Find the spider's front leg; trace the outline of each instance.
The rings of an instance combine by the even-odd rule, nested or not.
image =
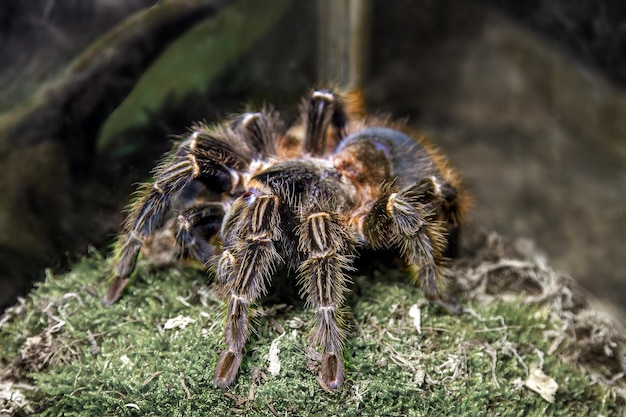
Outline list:
[[[225,247],[218,264],[218,280],[222,283],[225,295],[228,299],[228,304],[225,322],[225,340],[227,347],[220,356],[216,366],[214,380],[215,385],[224,389],[232,384],[237,374],[242,358],[242,351],[249,334],[249,324],[248,311],[250,306],[260,296],[266,293],[267,287],[276,265],[281,259],[276,247],[282,236],[278,197],[271,194],[262,194],[255,190],[245,194],[234,202],[229,215],[225,218],[222,233],[222,238]]]
[[[179,145],[178,152],[156,169],[155,182],[143,184],[137,194],[138,198],[131,204],[128,216],[125,221],[123,230],[117,243],[117,248],[115,256],[114,275],[113,280],[102,300],[102,304],[109,305],[118,300],[127,284],[130,276],[135,267],[138,254],[145,239],[153,233],[161,224],[169,208],[171,199],[190,184],[193,179],[199,175],[199,168],[196,158],[190,152],[188,157],[184,156],[183,151],[189,152],[186,148],[190,145],[185,141]]]
[[[240,185],[242,172],[248,168],[252,158],[274,153],[275,132],[280,131],[280,124],[272,113],[261,112],[243,114],[233,119],[230,123],[210,128],[204,125],[197,126],[194,132],[178,144],[164,159],[154,172],[154,182],[144,184],[137,193],[137,198],[132,202],[117,245],[113,280],[102,300],[103,304],[112,304],[120,297],[136,264],[138,254],[145,239],[161,226],[172,204],[192,184],[205,187],[214,194],[233,193]],[[192,247],[186,248],[201,261],[205,262],[211,249],[198,240],[193,228],[194,216],[201,213],[183,212],[183,218],[177,221],[176,239],[183,245],[190,243]]]
[[[436,178],[428,178],[416,184],[395,192],[387,193],[375,202],[361,225],[363,234],[373,247],[392,247],[397,248],[408,265],[410,274],[416,282],[420,282],[425,296],[431,301],[443,307],[454,314],[462,313],[462,306],[453,298],[446,294],[444,286],[446,260],[444,256],[448,244],[446,223],[440,220],[442,200]]]
[[[343,343],[346,335],[345,314],[342,308],[349,281],[346,271],[351,270],[353,247],[353,240],[337,213],[319,211],[307,215],[297,230],[299,238],[299,251],[305,254],[306,258],[299,268],[299,281],[309,306],[316,309],[316,323],[310,335],[309,344],[321,348],[322,353],[321,376],[323,382],[329,389],[337,389],[342,385],[344,378],[343,353]]]

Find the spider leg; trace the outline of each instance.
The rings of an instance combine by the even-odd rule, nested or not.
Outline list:
[[[161,226],[174,199],[194,181],[199,181],[209,190],[219,194],[236,192],[241,186],[241,172],[247,169],[253,157],[274,151],[273,144],[275,140],[272,129],[277,128],[279,123],[271,113],[247,113],[235,118],[228,124],[211,128],[201,125],[166,156],[161,164],[155,169],[154,182],[144,184],[137,193],[137,198],[130,206],[128,216],[117,244],[113,280],[101,302],[106,305],[111,304],[120,297],[136,264],[138,254],[145,239]]]
[[[347,117],[344,103],[337,95],[330,90],[314,90],[304,105],[305,123],[305,130],[304,151],[313,155],[319,156],[335,148],[337,144],[346,134],[345,129],[347,122]],[[334,138],[331,136],[331,142],[328,142],[328,132],[330,127],[334,127]]]
[[[463,307],[453,298],[447,295],[444,290],[445,265],[446,259],[444,255],[448,244],[446,222],[439,220],[441,213],[441,195],[436,179],[428,178],[419,183],[395,192],[388,193],[376,201],[364,219],[361,226],[363,234],[373,247],[397,247],[407,263],[411,277],[417,282],[421,282],[421,287],[426,297],[431,301],[445,308],[452,313],[459,314]]]
[[[225,212],[223,203],[215,202],[208,202],[194,205],[186,209],[175,218],[174,235],[177,241],[182,248],[204,264],[207,264],[212,256],[215,255],[215,246],[210,243],[207,239],[219,232]]]
[[[457,258],[459,254],[461,227],[463,220],[463,214],[461,211],[461,202],[462,198],[454,187],[449,183],[443,181],[438,188],[442,201],[440,214],[438,218],[447,224],[447,246],[443,256],[450,258]],[[465,205],[469,205],[466,201]]]
[[[331,389],[337,389],[342,385],[344,378],[343,353],[343,344],[346,335],[345,312],[342,308],[349,281],[346,271],[351,270],[353,246],[353,241],[337,215],[324,211],[308,214],[296,231],[299,238],[299,250],[306,258],[299,267],[299,281],[308,306],[316,309],[316,323],[309,337],[310,344],[322,348],[321,378],[325,385]]]
[[[116,251],[116,263],[114,267],[114,278],[101,302],[106,305],[111,304],[119,298],[128,281],[129,277],[136,265],[137,256],[145,238],[152,234],[155,229],[160,226],[168,209],[171,197],[187,187],[198,171],[195,159],[181,157],[177,155],[171,163],[163,164],[157,168],[155,181],[151,184],[144,184],[138,192],[138,197],[132,204],[121,235],[117,243],[118,247]]]
[[[250,150],[247,152],[255,157],[267,158],[265,157],[276,155],[277,151],[276,146],[276,141],[277,135],[283,131],[284,127],[277,114],[270,111],[265,110],[260,112],[248,112],[236,116],[229,122],[229,129],[233,131],[235,137],[240,138],[241,142]]]
[[[280,218],[278,197],[270,194],[259,194],[251,192],[241,197],[234,203],[235,218],[225,218],[225,226],[221,232],[225,247],[218,264],[218,280],[223,283],[223,290],[228,300],[228,304],[225,322],[225,340],[227,347],[219,357],[215,370],[214,383],[221,388],[226,388],[232,384],[237,374],[242,358],[242,351],[249,334],[249,326],[248,309],[258,297],[266,293],[268,284],[277,264],[282,261],[275,245],[281,238]],[[248,203],[244,208],[242,203]]]

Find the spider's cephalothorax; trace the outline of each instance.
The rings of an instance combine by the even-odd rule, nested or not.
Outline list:
[[[199,125],[171,151],[155,170],[154,181],[143,186],[132,204],[119,241],[114,281],[103,301],[110,304],[119,298],[133,269],[143,242],[169,219],[176,239],[184,252],[205,263],[216,261],[217,282],[227,303],[225,326],[226,348],[220,356],[215,371],[215,384],[222,388],[230,386],[236,377],[250,330],[248,316],[251,305],[267,291],[276,269],[284,263],[296,276],[307,305],[316,310],[316,322],[310,336],[311,344],[322,351],[321,381],[332,390],[340,387],[344,379],[343,348],[346,333],[344,301],[350,279],[348,273],[359,248],[395,250],[406,262],[412,278],[420,283],[426,297],[454,312],[462,308],[443,291],[446,254],[453,252],[461,215],[462,197],[458,179],[441,158],[426,146],[381,119],[364,117],[354,96],[328,90],[316,90],[304,99],[301,121],[288,129],[273,111],[245,113],[214,127]]]

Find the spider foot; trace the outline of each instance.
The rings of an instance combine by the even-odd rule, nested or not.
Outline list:
[[[123,278],[119,276],[115,276],[112,282],[109,286],[106,293],[101,300],[101,304],[104,306],[112,305],[114,303],[120,298],[123,292],[129,281],[129,278]]]
[[[232,384],[236,377],[242,360],[242,353],[229,350],[225,350],[219,357],[215,370],[214,384],[221,389],[226,389]]]
[[[459,315],[463,313],[464,309],[463,310],[463,305],[459,302],[453,297],[447,297],[443,298],[429,300],[433,303],[445,309],[451,314],[455,315]]]
[[[344,377],[343,359],[341,355],[334,354],[328,354],[324,353],[322,358],[321,371],[321,376],[322,380],[327,387],[332,390],[336,390],[340,388],[343,383]]]

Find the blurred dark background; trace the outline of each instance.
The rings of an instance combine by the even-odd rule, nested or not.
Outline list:
[[[27,2],[3,2],[0,6],[0,136],[0,304],[5,307],[43,276],[45,267],[60,271],[93,246],[107,252],[122,220],[121,212],[136,181],[145,180],[156,159],[171,145],[172,135],[183,133],[193,120],[212,120],[242,109],[242,102],[273,103],[293,119],[299,95],[325,78],[344,82],[343,75],[334,76],[323,64],[333,62],[337,39],[331,22],[342,22],[340,13],[325,1],[274,0],[261,6],[250,0],[213,1],[185,0],[160,1],[120,0],[67,1],[35,0]],[[343,0],[333,4],[359,7],[359,21],[346,28],[346,36],[357,37],[357,76],[370,111],[388,113],[427,133],[461,172],[475,200],[470,220],[482,227],[498,231],[523,248],[542,252],[550,265],[568,272],[608,306],[619,312],[626,299],[626,241],[626,3],[617,0],[583,1],[551,0],[517,1],[405,0]]]

